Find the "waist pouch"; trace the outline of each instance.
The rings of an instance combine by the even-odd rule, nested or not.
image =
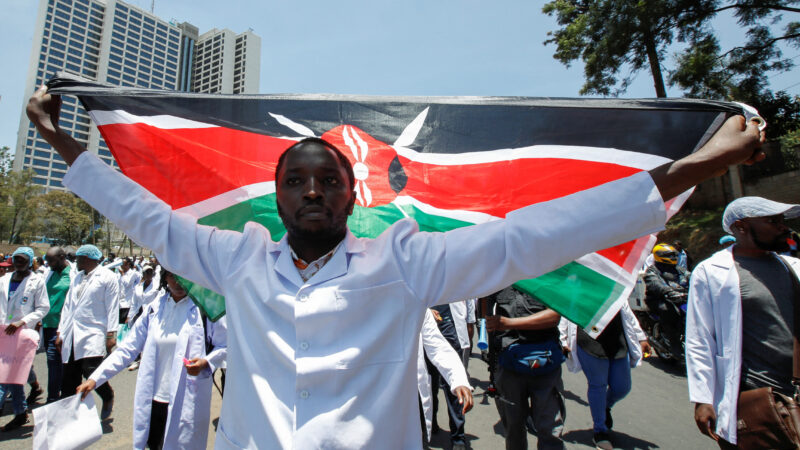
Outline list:
[[[511,345],[502,352],[499,357],[499,364],[504,368],[521,374],[534,375],[543,375],[548,374],[558,369],[565,359],[559,340],[548,340],[543,342],[531,343],[516,343]]]

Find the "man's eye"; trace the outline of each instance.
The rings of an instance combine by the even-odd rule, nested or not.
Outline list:
[[[288,185],[296,185],[300,183],[300,178],[298,177],[290,177],[286,179],[285,182]]]
[[[339,183],[339,182],[338,178],[334,177],[327,177],[325,180],[326,183],[334,185]]]

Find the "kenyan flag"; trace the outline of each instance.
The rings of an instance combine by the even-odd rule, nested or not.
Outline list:
[[[348,225],[356,236],[375,237],[399,219],[412,218],[423,231],[443,231],[502,218],[521,207],[562,197],[663,164],[694,151],[717,129],[728,115],[741,113],[741,107],[731,103],[690,100],[621,100],[449,97],[375,97],[332,95],[225,96],[120,88],[60,78],[51,81],[51,92],[77,95],[91,115],[123,172],[174,208],[197,217],[199,223],[239,231],[247,221],[257,221],[269,229],[275,241],[285,232],[276,210],[274,172],[279,154],[303,137],[320,136],[337,146],[352,162],[356,179],[357,203]],[[538,278],[518,281],[517,286],[536,296],[581,327],[601,329],[613,317],[634,286],[637,270],[655,242],[653,235],[590,254]],[[224,314],[224,298],[184,279],[193,299],[214,319]],[[688,197],[688,192],[667,204],[671,216]]]

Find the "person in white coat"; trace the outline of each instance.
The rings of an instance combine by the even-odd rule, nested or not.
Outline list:
[[[436,320],[430,310],[426,310],[420,334],[419,351],[417,362],[417,371],[418,389],[422,411],[422,419],[425,427],[424,434],[428,442],[431,437],[431,432],[433,411],[431,385],[431,375],[428,371],[425,361],[425,356],[439,371],[432,376],[441,375],[452,388],[452,393],[457,396],[461,405],[463,415],[473,408],[472,388],[469,383],[468,376],[459,356],[439,330]]]
[[[766,387],[789,396],[793,395],[792,377],[794,320],[793,314],[798,294],[795,283],[800,273],[800,259],[775,254],[788,248],[789,229],[784,223],[784,218],[800,217],[800,206],[780,203],[757,197],[743,197],[730,203],[723,214],[723,229],[735,237],[735,244],[714,254],[697,265],[692,274],[689,290],[685,344],[689,398],[695,405],[695,421],[701,432],[718,442],[721,448],[735,448],[737,443],[737,405],[740,391]]]
[[[626,300],[620,310],[595,339],[591,337],[574,323],[562,317],[559,326],[561,344],[567,354],[567,367],[570,372],[583,371],[587,379],[588,387],[587,396],[592,417],[595,445],[599,448],[613,448],[610,433],[613,423],[611,412],[612,407],[629,393],[631,386],[631,369],[640,365],[643,355],[650,352],[650,344]]]
[[[136,285],[134,289],[133,298],[126,322],[132,327],[136,319],[141,313],[144,307],[149,304],[158,297],[160,288],[160,277],[155,277],[155,269],[149,265],[143,266],[141,282]]]
[[[15,270],[0,278],[0,324],[5,325],[5,334],[12,335],[22,328],[33,329],[36,325],[49,311],[49,302],[44,280],[42,276],[32,271],[34,252],[30,247],[20,247],[12,255],[12,263]],[[27,407],[23,384],[0,384],[0,411],[7,395],[10,390],[13,406],[14,418],[3,427],[3,431],[10,431],[24,425],[28,420]]]
[[[172,210],[169,205],[89,153],[58,125],[60,99],[47,93],[45,85],[30,98],[26,112],[41,135],[71,167],[63,184],[124,230],[135,241],[153,250],[165,268],[225,297],[230,340],[226,389],[216,441],[217,448],[319,448],[379,448],[388,442],[398,447],[418,447],[421,440],[415,378],[419,336],[425,309],[432,305],[486,295],[522,279],[543,275],[587,253],[663,229],[666,217],[664,202],[733,164],[764,159],[759,149],[763,138],[754,122],[747,123],[743,116],[731,117],[702,148],[683,159],[557,199],[525,207],[507,215],[505,219],[442,233],[422,233],[412,220],[401,220],[374,239],[357,239],[346,226],[355,204],[355,177],[351,163],[337,147],[317,137],[294,143],[279,158],[275,179],[277,210],[288,233],[277,243],[265,227],[250,221],[240,232],[199,225],[195,216]]]
[[[138,450],[147,447],[151,449],[193,449],[206,448],[210,416],[210,407],[213,371],[225,360],[227,341],[224,318],[215,323],[207,320],[170,273],[161,275],[167,287],[160,298],[147,306],[129,334],[77,390],[85,395],[123,370],[141,353],[142,359],[137,378],[134,399],[133,447]],[[214,336],[208,354],[206,336]],[[214,328],[213,334],[206,330]]]
[[[119,314],[119,323],[123,324],[127,322],[129,312],[132,306],[135,289],[141,279],[141,275],[134,265],[133,261],[129,256],[122,260],[118,274],[120,287]]]
[[[116,274],[99,264],[103,255],[97,247],[88,244],[80,247],[77,251],[77,272],[71,283],[62,311],[55,344],[60,353],[64,365],[61,394],[62,398],[74,395],[83,378],[89,376],[98,366],[115,345],[118,325],[119,286]],[[101,418],[105,419],[110,416],[113,406],[114,393],[110,385],[106,384],[97,391],[102,399]]]

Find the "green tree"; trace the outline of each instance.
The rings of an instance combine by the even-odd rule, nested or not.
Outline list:
[[[688,95],[711,98],[736,98],[741,100],[748,95],[770,96],[762,87],[767,73],[788,70],[792,65],[790,60],[784,58],[778,45],[781,41],[800,47],[800,23],[791,19],[800,11],[797,0],[692,0],[552,0],[542,8],[546,14],[555,16],[561,28],[547,33],[550,37],[544,44],[556,44],[555,58],[567,65],[579,59],[584,62],[585,82],[580,94],[617,95],[624,92],[637,72],[649,67],[657,97],[665,97],[664,72],[666,50],[675,41],[685,43],[687,48],[678,54],[668,82],[684,89]],[[742,45],[722,52],[710,22],[724,11],[732,11],[748,40]],[[619,79],[621,71],[630,71]]]
[[[68,245],[79,245],[88,238],[92,228],[92,211],[91,207],[75,195],[68,192],[54,190],[36,197],[37,209],[39,220],[37,229],[40,233],[49,238],[55,239],[59,244]]]
[[[681,0],[553,0],[544,5],[543,12],[556,18],[561,29],[548,32],[549,39],[544,44],[556,44],[555,58],[568,66],[580,59],[584,64],[585,83],[581,89],[580,94],[618,95],[624,92],[637,73],[642,70],[649,69],[657,97],[667,97],[663,73],[663,61],[668,47],[681,32],[682,16],[681,11],[690,11],[696,2]],[[630,71],[620,79],[620,72],[625,70]]]
[[[29,170],[25,171],[12,171],[13,158],[8,147],[4,145],[0,150],[0,232],[2,236],[8,236],[8,243],[17,243],[27,240],[27,234],[31,228],[31,220],[34,216],[31,200],[42,189],[32,183],[33,172]]]

